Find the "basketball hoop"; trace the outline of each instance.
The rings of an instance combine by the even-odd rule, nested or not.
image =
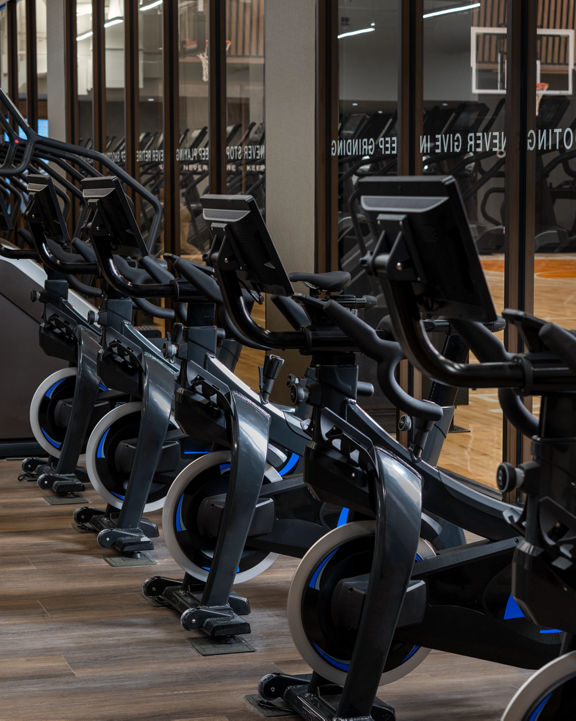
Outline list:
[[[549,84],[544,82],[536,82],[536,116],[538,116],[540,103],[544,94],[545,94],[549,87]]]
[[[199,53],[197,57],[200,59],[202,66],[202,82],[208,82],[209,78],[209,64],[208,45],[208,41],[206,41],[204,53]],[[228,54],[230,47],[232,43],[230,40],[226,40],[225,47],[225,53]]]

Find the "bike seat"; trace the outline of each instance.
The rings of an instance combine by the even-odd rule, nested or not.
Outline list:
[[[350,273],[343,271],[334,271],[323,273],[311,273],[295,272],[290,274],[290,280],[296,282],[301,281],[319,290],[325,290],[331,292],[341,291],[350,283],[351,279]]]

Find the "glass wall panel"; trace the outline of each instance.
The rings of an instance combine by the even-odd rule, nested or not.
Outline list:
[[[419,141],[424,174],[452,174],[457,180],[465,202],[474,238],[481,253],[497,309],[503,308],[505,231],[504,226],[505,150],[505,84],[507,35],[506,31],[505,0],[483,0],[479,3],[464,3],[460,0],[424,0],[424,106],[423,133]],[[497,459],[502,443],[502,418],[496,391],[485,390],[481,392],[459,393],[455,430],[469,432],[450,433],[441,458],[442,464],[456,471],[491,485],[495,484]]]
[[[124,64],[125,60],[124,43],[124,0],[106,0],[105,7],[105,48],[106,70],[106,152],[115,162],[122,166],[125,162],[124,95]]]
[[[163,120],[163,13],[161,0],[140,0],[139,7],[140,83],[140,127],[139,148],[137,157],[140,171],[140,181],[153,193],[162,199],[163,193],[163,173],[164,151]],[[145,231],[150,223],[147,208],[141,207],[141,226]]]
[[[534,309],[535,314],[554,321],[565,327],[574,328],[576,324],[576,103],[574,92],[574,42],[576,26],[576,12],[574,0],[563,2],[552,0],[548,3],[540,3],[538,13],[537,64],[537,80],[539,84],[535,91],[537,108],[536,131],[529,141],[529,146],[536,154],[536,183],[535,286]]]
[[[92,0],[77,0],[77,55],[78,71],[79,139],[80,144],[92,147],[93,143],[93,126],[92,107],[93,85],[93,42],[92,19]]]
[[[18,93],[21,98],[25,98],[27,90],[27,64],[26,41],[26,6],[24,2],[19,2],[16,4],[17,16],[17,43],[18,65]],[[20,105],[22,110],[24,105]]]
[[[47,4],[46,0],[36,0],[36,27],[37,33],[36,38],[37,46],[37,67],[38,89],[39,102],[38,111],[38,129],[41,134],[48,135],[49,131],[48,124],[47,70]]]
[[[7,18],[7,12],[6,5],[0,7],[0,86],[3,90],[8,91],[8,41]]]
[[[338,251],[340,268],[351,273],[352,279],[349,289],[352,294],[369,294],[378,298],[377,307],[359,313],[373,326],[377,325],[385,313],[385,304],[380,284],[377,279],[366,274],[360,264],[361,257],[374,247],[376,237],[360,207],[357,185],[360,178],[371,175],[397,175],[398,130],[397,126],[398,64],[400,22],[399,5],[395,0],[338,0],[339,20],[338,42],[339,64],[339,138],[333,141],[331,151],[338,159]],[[372,398],[362,399],[362,405],[391,428],[395,423],[395,411],[380,392],[373,362],[360,358],[360,379],[374,383],[376,394]]]
[[[228,179],[228,193],[249,193],[255,197],[261,209],[265,209],[265,142],[264,119],[264,0],[227,0],[227,131],[226,146]]]
[[[180,58],[179,63],[180,101],[180,121],[179,126],[180,138],[178,156],[180,171],[181,212],[180,216],[181,224],[180,246],[182,252],[200,258],[201,254],[208,249],[209,231],[203,220],[199,197],[207,190],[209,177],[208,120],[209,109],[207,52],[209,0],[180,0],[179,13]]]
[[[338,157],[339,233],[339,266],[352,274],[351,292],[359,294],[365,293],[382,296],[378,281],[364,273],[359,264],[360,258],[373,246],[374,238],[359,207],[359,199],[356,193],[357,182],[362,177],[375,174],[384,175],[397,173],[397,142],[398,37],[400,28],[398,4],[395,0],[339,0],[339,137],[332,145],[332,155]],[[377,309],[372,315],[375,323],[382,313]]]

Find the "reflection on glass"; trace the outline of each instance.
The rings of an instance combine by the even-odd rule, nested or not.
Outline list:
[[[180,54],[179,61],[180,103],[180,138],[178,156],[180,171],[181,213],[181,230],[180,245],[182,252],[200,258],[201,254],[208,249],[209,231],[203,220],[199,198],[208,189],[209,167],[208,128],[208,77],[207,48],[209,5],[208,0],[180,0],[179,11]]]
[[[78,98],[79,120],[79,143],[88,147],[93,147],[92,97],[93,91],[93,42],[92,19],[92,0],[77,0],[77,52],[78,74]]]
[[[163,192],[163,173],[164,151],[163,122],[163,55],[162,51],[163,35],[163,15],[161,2],[146,0],[139,0],[140,103],[140,125],[139,148],[137,155],[140,173],[140,182],[151,192],[161,199]],[[149,209],[143,203],[140,212],[140,223],[144,233],[148,229],[151,218]]]
[[[124,125],[124,64],[125,60],[124,43],[124,0],[106,0],[105,7],[105,48],[106,70],[106,154],[120,166],[125,165],[125,151],[126,143]]]
[[[373,326],[377,326],[386,312],[385,303],[378,280],[364,272],[359,260],[374,247],[376,235],[360,205],[358,182],[361,178],[372,175],[397,175],[397,112],[399,5],[395,0],[365,0],[359,3],[352,0],[338,0],[339,18],[338,44],[339,62],[339,126],[338,137],[332,140],[330,151],[338,160],[338,248],[340,269],[350,272],[352,280],[346,291],[358,295],[368,294],[378,298],[375,307],[360,311],[361,317]],[[380,391],[373,361],[359,357],[361,379],[373,383],[376,391],[374,396],[361,399],[362,406],[391,429],[395,423],[395,411]]]
[[[8,91],[8,50],[7,13],[6,4],[2,7],[0,7],[0,86],[3,90]]]
[[[576,26],[573,9],[569,12],[562,8],[562,3],[553,0],[548,14],[540,6],[538,18],[536,103],[538,108],[536,132],[528,138],[529,147],[536,153],[536,212],[534,302],[535,314],[554,321],[572,329],[576,322],[576,102],[574,96],[574,42]]]
[[[424,107],[423,130],[419,143],[424,174],[452,174],[457,180],[465,203],[473,234],[479,251],[486,257],[483,261],[497,309],[503,308],[504,251],[505,247],[504,204],[506,139],[504,135],[507,49],[506,26],[506,4],[504,0],[484,0],[475,4],[454,0],[424,0]],[[501,451],[502,417],[495,391],[470,392],[467,405],[465,394],[460,393],[456,419],[459,429],[472,431],[449,434],[440,463],[462,474],[494,486]]]
[[[18,92],[19,96],[26,96],[27,88],[27,64],[26,41],[26,6],[24,2],[20,2],[16,4],[17,18],[17,43],[18,65]]]
[[[248,193],[255,197],[261,209],[265,209],[265,148],[264,125],[264,0],[227,0],[227,131],[226,144],[228,193]]]
[[[46,0],[36,0],[36,15],[37,69],[39,104],[39,131],[44,134],[48,133],[47,123],[48,113],[47,84],[47,7]]]
[[[350,272],[352,276],[350,292],[358,294],[367,293],[379,297],[379,308],[366,316],[373,325],[378,322],[382,313],[383,300],[378,282],[372,277],[366,275],[360,265],[360,259],[373,245],[375,239],[360,208],[357,185],[359,179],[368,175],[397,174],[397,124],[398,47],[399,21],[398,4],[392,0],[356,3],[351,0],[339,0],[339,33],[338,37],[340,118],[338,138],[332,141],[331,154],[338,157],[339,226],[339,259],[341,268]]]

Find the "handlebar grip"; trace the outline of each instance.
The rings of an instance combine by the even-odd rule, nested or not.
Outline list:
[[[413,398],[398,383],[395,376],[395,369],[404,356],[399,343],[380,339],[374,329],[362,320],[341,306],[335,301],[328,301],[325,305],[325,312],[354,342],[361,351],[378,361],[378,380],[383,392],[393,404],[402,410],[423,420],[438,421],[442,416],[442,409],[435,404],[426,401]]]
[[[285,318],[295,330],[299,331],[300,330],[309,327],[311,323],[310,319],[305,311],[298,303],[288,296],[273,296],[272,301],[280,311]]]
[[[189,263],[185,259],[172,255],[168,256],[167,253],[165,256],[172,264],[175,270],[211,301],[219,305],[223,304],[223,298],[220,289],[216,280],[196,267],[193,263]]]
[[[157,259],[151,256],[143,256],[140,260],[140,266],[144,268],[156,282],[163,283],[170,283],[174,281],[174,277],[166,268],[162,267]]]
[[[404,357],[399,345],[394,341],[386,341],[379,338],[375,330],[361,319],[342,306],[337,301],[331,300],[324,304],[324,312],[347,335],[351,338],[357,347],[368,356],[378,361],[385,358],[391,358],[390,354],[398,354],[400,360]]]
[[[472,351],[481,363],[504,361],[509,361],[513,357],[505,348],[503,344],[485,324],[466,321],[453,320],[452,324],[455,329],[468,343]],[[506,388],[501,388],[498,393],[499,403],[506,418],[527,437],[531,437],[537,434],[539,425],[538,419],[524,406],[521,398],[516,391]],[[501,330],[503,325],[496,320],[493,325],[496,330]]]
[[[158,306],[144,298],[134,298],[134,303],[143,311],[149,315],[158,318],[171,320],[175,318],[175,312],[171,309]]]
[[[91,286],[81,281],[73,275],[69,275],[67,278],[67,281],[70,287],[86,296],[91,297],[101,297],[102,293],[101,289]]]
[[[15,260],[28,259],[37,260],[39,255],[33,250],[25,250],[17,248],[13,248],[0,244],[0,256],[6,258]]]
[[[505,348],[504,344],[483,324],[479,322],[452,319],[450,322],[455,330],[463,337],[468,344],[471,350],[481,363],[486,363],[512,360],[512,356]]]
[[[572,371],[576,372],[576,337],[569,331],[553,323],[550,322],[543,325],[539,332],[539,337],[544,344],[564,362],[567,364]]]

